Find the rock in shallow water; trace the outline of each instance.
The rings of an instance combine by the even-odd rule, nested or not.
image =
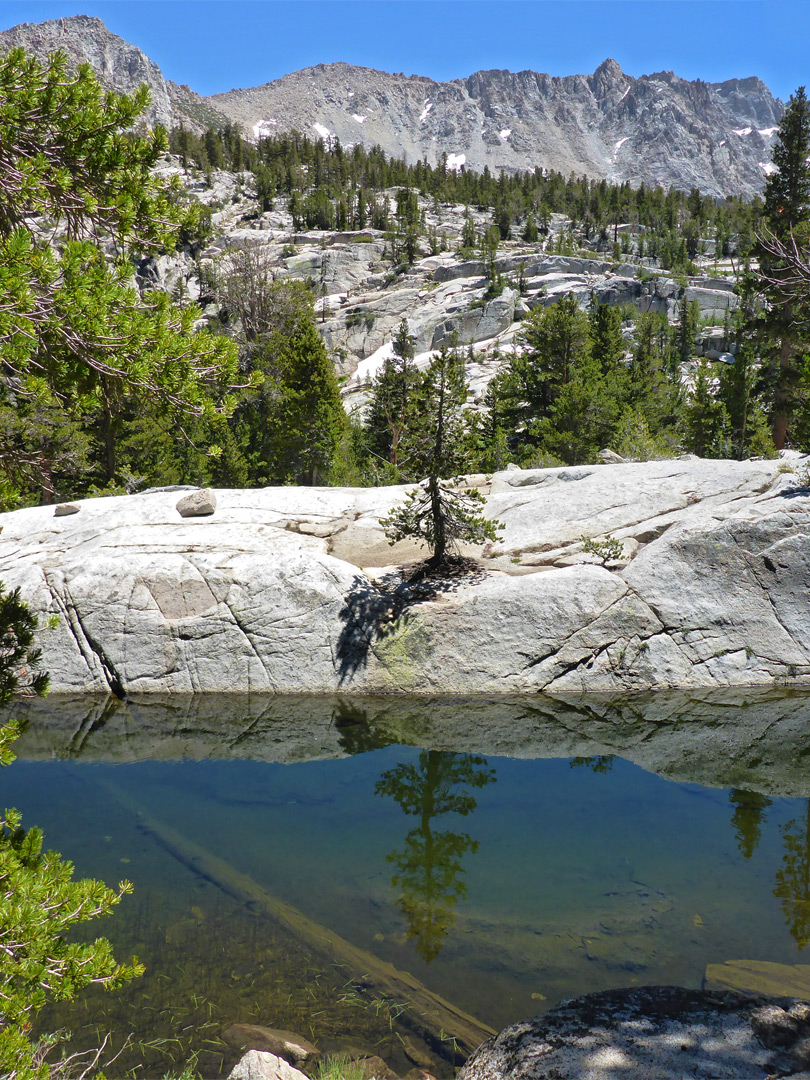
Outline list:
[[[320,1052],[315,1045],[293,1032],[269,1028],[261,1025],[237,1023],[230,1026],[222,1035],[229,1045],[241,1050],[260,1050],[280,1057],[295,1066],[301,1066],[314,1061],[320,1056]]]
[[[228,1080],[309,1080],[306,1076],[283,1059],[270,1053],[256,1050],[250,1050],[240,1060],[228,1076]]]
[[[480,1046],[461,1071],[457,1080],[616,1080],[682,1080],[687,1077],[763,1080],[773,1074],[795,1077],[803,1066],[802,1042],[807,1031],[802,1020],[786,1011],[797,1003],[783,998],[778,1005],[737,993],[697,991],[674,987],[644,987],[595,993],[560,1005],[543,1016],[512,1025]],[[779,1029],[778,1041],[767,1037],[767,1047],[757,1033]]]

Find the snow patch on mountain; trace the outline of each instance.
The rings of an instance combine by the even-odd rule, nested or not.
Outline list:
[[[433,105],[430,101],[426,101],[423,109],[420,115],[419,120],[420,124],[425,121],[429,113],[433,107]]]
[[[452,153],[447,155],[447,168],[452,170],[457,171],[466,163],[466,155],[462,153]]]
[[[353,119],[360,124],[363,124],[367,118],[367,115],[352,114]]]
[[[272,133],[271,129],[277,125],[277,120],[272,118],[266,118],[268,119],[261,120],[253,125],[253,135],[257,138],[269,137]]]
[[[331,133],[329,129],[323,125],[317,122],[312,125],[315,130],[320,137],[325,140],[331,138]]]
[[[505,128],[501,130],[500,129],[499,134],[500,138],[504,140],[508,139],[511,135],[512,131],[510,128]]]
[[[751,134],[753,129],[749,127],[738,129],[732,129],[733,133],[738,136],[743,137],[747,136]]]

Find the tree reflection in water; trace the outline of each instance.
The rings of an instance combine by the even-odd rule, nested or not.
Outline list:
[[[438,956],[445,936],[455,920],[455,907],[467,892],[463,878],[462,859],[465,853],[477,851],[478,843],[467,834],[448,830],[434,832],[433,819],[451,813],[467,816],[476,808],[477,802],[469,790],[481,788],[495,781],[495,774],[484,757],[423,749],[416,764],[402,763],[384,772],[374,788],[377,795],[394,797],[405,813],[418,818],[418,825],[408,833],[403,849],[390,853],[386,858],[397,868],[391,883],[401,891],[397,904],[406,919],[408,937],[414,939],[417,952],[428,964]]]
[[[774,895],[782,901],[782,909],[790,932],[800,949],[804,949],[810,942],[810,798],[802,821],[798,816],[781,827],[784,847],[782,868],[777,873]]]
[[[772,800],[761,793],[734,788],[729,795],[730,801],[735,808],[731,821],[737,840],[738,851],[749,861],[760,843],[764,810],[771,805]]]

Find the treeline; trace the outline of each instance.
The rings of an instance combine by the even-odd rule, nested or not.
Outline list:
[[[242,486],[293,483],[367,484],[420,478],[414,440],[425,443],[430,381],[415,367],[407,324],[400,328],[394,355],[370,389],[371,402],[363,418],[346,418],[332,364],[316,328],[312,291],[300,283],[277,281],[256,250],[230,253],[203,286],[218,303],[222,321],[201,324],[199,309],[154,290],[140,295],[132,287],[133,256],[147,243],[164,250],[200,229],[199,215],[153,171],[167,144],[158,130],[145,139],[116,137],[131,127],[146,99],[105,97],[89,72],[62,86],[60,61],[47,70],[17,53],[4,63],[18,83],[0,99],[0,118],[13,167],[0,167],[0,346],[0,507],[178,483]],[[190,167],[253,168],[260,201],[297,197],[299,214],[345,212],[347,224],[379,211],[394,219],[405,257],[412,260],[423,223],[418,195],[491,211],[488,233],[496,247],[504,228],[543,229],[546,214],[565,213],[607,231],[628,220],[661,228],[688,251],[689,237],[722,228],[739,237],[756,220],[758,270],[742,280],[741,312],[724,330],[735,361],[725,366],[694,361],[697,311],[684,301],[674,328],[663,317],[600,306],[583,313],[572,297],[528,312],[517,343],[481,402],[470,402],[457,374],[467,355],[457,347],[445,357],[455,401],[453,468],[462,471],[494,470],[512,460],[524,465],[594,461],[604,447],[634,459],[688,452],[723,457],[770,453],[784,445],[810,448],[810,310],[806,274],[810,203],[810,107],[800,90],[784,116],[762,205],[732,199],[719,204],[698,195],[532,173],[498,177],[388,159],[379,149],[343,148],[293,134],[247,144],[234,127],[199,138],[181,130],[170,139]],[[33,147],[46,146],[59,167],[43,174],[29,167]],[[460,244],[478,243],[482,238],[468,213]],[[492,291],[499,289],[492,242],[486,246]],[[48,240],[56,229],[66,230],[58,246]]]
[[[657,259],[664,269],[684,270],[710,240],[719,258],[734,253],[745,259],[753,251],[763,200],[732,197],[720,201],[703,195],[694,187],[689,193],[657,186],[618,184],[538,169],[511,174],[448,168],[446,154],[435,167],[424,160],[411,164],[388,155],[378,146],[367,149],[359,143],[345,150],[337,139],[315,141],[297,132],[263,138],[254,143],[246,142],[235,124],[198,136],[181,127],[170,132],[170,146],[188,168],[251,170],[263,210],[271,208],[276,197],[287,197],[297,229],[388,229],[397,223],[396,209],[383,194],[393,188],[407,189],[439,203],[455,203],[490,212],[502,240],[520,236],[530,241],[547,230],[552,213],[566,215],[575,235],[606,250],[629,253],[632,240],[626,231],[619,232],[619,224],[640,226],[631,247],[635,254]]]
[[[456,434],[458,472],[495,471],[513,462],[527,468],[594,462],[605,447],[628,459],[643,460],[689,452],[705,457],[738,458],[775,453],[766,413],[763,375],[749,345],[741,341],[733,364],[719,365],[719,372],[702,360],[685,379],[683,361],[690,358],[697,317],[696,305],[681,301],[679,326],[670,327],[664,315],[632,313],[636,325],[631,347],[622,335],[624,311],[600,304],[584,313],[572,295],[545,308],[534,308],[525,319],[516,343],[523,348],[510,354],[478,407],[466,409]],[[424,439],[423,375],[413,364],[413,344],[404,321],[395,339],[393,356],[385,361],[371,388],[371,399],[363,421],[355,428],[355,447],[362,474],[375,483],[419,480],[417,448]],[[473,351],[455,347],[451,354],[460,370]]]

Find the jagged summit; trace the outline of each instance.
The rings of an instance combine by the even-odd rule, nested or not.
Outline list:
[[[107,87],[128,92],[144,81],[152,92],[151,122],[172,126],[181,122],[198,131],[227,119],[240,123],[249,138],[296,129],[315,138],[338,137],[343,144],[380,145],[389,155],[439,163],[445,154],[448,167],[514,171],[541,168],[623,182],[671,185],[722,197],[731,194],[754,195],[762,190],[774,134],[784,108],[756,75],[717,83],[684,80],[670,70],[634,78],[624,73],[616,59],[606,58],[591,75],[552,76],[532,71],[486,70],[443,83],[421,75],[394,74],[342,62],[319,64],[256,87],[242,88],[205,98],[168,80],[140,49],[111,33],[100,19],[85,14],[38,23],[26,23],[0,33],[0,52],[18,44],[41,57],[60,47],[74,63],[90,62]]]
[[[336,137],[345,144],[381,145],[389,154],[438,163],[445,153],[450,167],[514,171],[539,167],[620,181],[692,188],[720,197],[737,193],[751,195],[762,190],[773,135],[784,107],[756,77],[717,83],[684,80],[669,70],[635,78],[624,73],[616,60],[608,58],[590,75],[552,76],[532,71],[486,70],[444,83],[421,77],[407,77],[345,64],[326,64],[296,72],[260,87],[217,95],[206,100],[255,135],[297,129],[314,137]]]
[[[224,118],[187,87],[178,85],[165,79],[160,69],[141,49],[108,30],[103,21],[98,17],[81,14],[37,23],[22,23],[0,33],[0,54],[14,47],[20,47],[42,59],[55,50],[62,50],[74,65],[88,63],[96,70],[102,83],[107,89],[130,93],[143,83],[149,87],[152,102],[147,118],[150,123],[170,127],[181,122],[197,130],[203,130],[209,123],[222,123]]]
[[[617,61],[612,58],[606,58],[594,71],[592,78],[601,80],[610,81],[626,80],[628,78],[625,74]]]

